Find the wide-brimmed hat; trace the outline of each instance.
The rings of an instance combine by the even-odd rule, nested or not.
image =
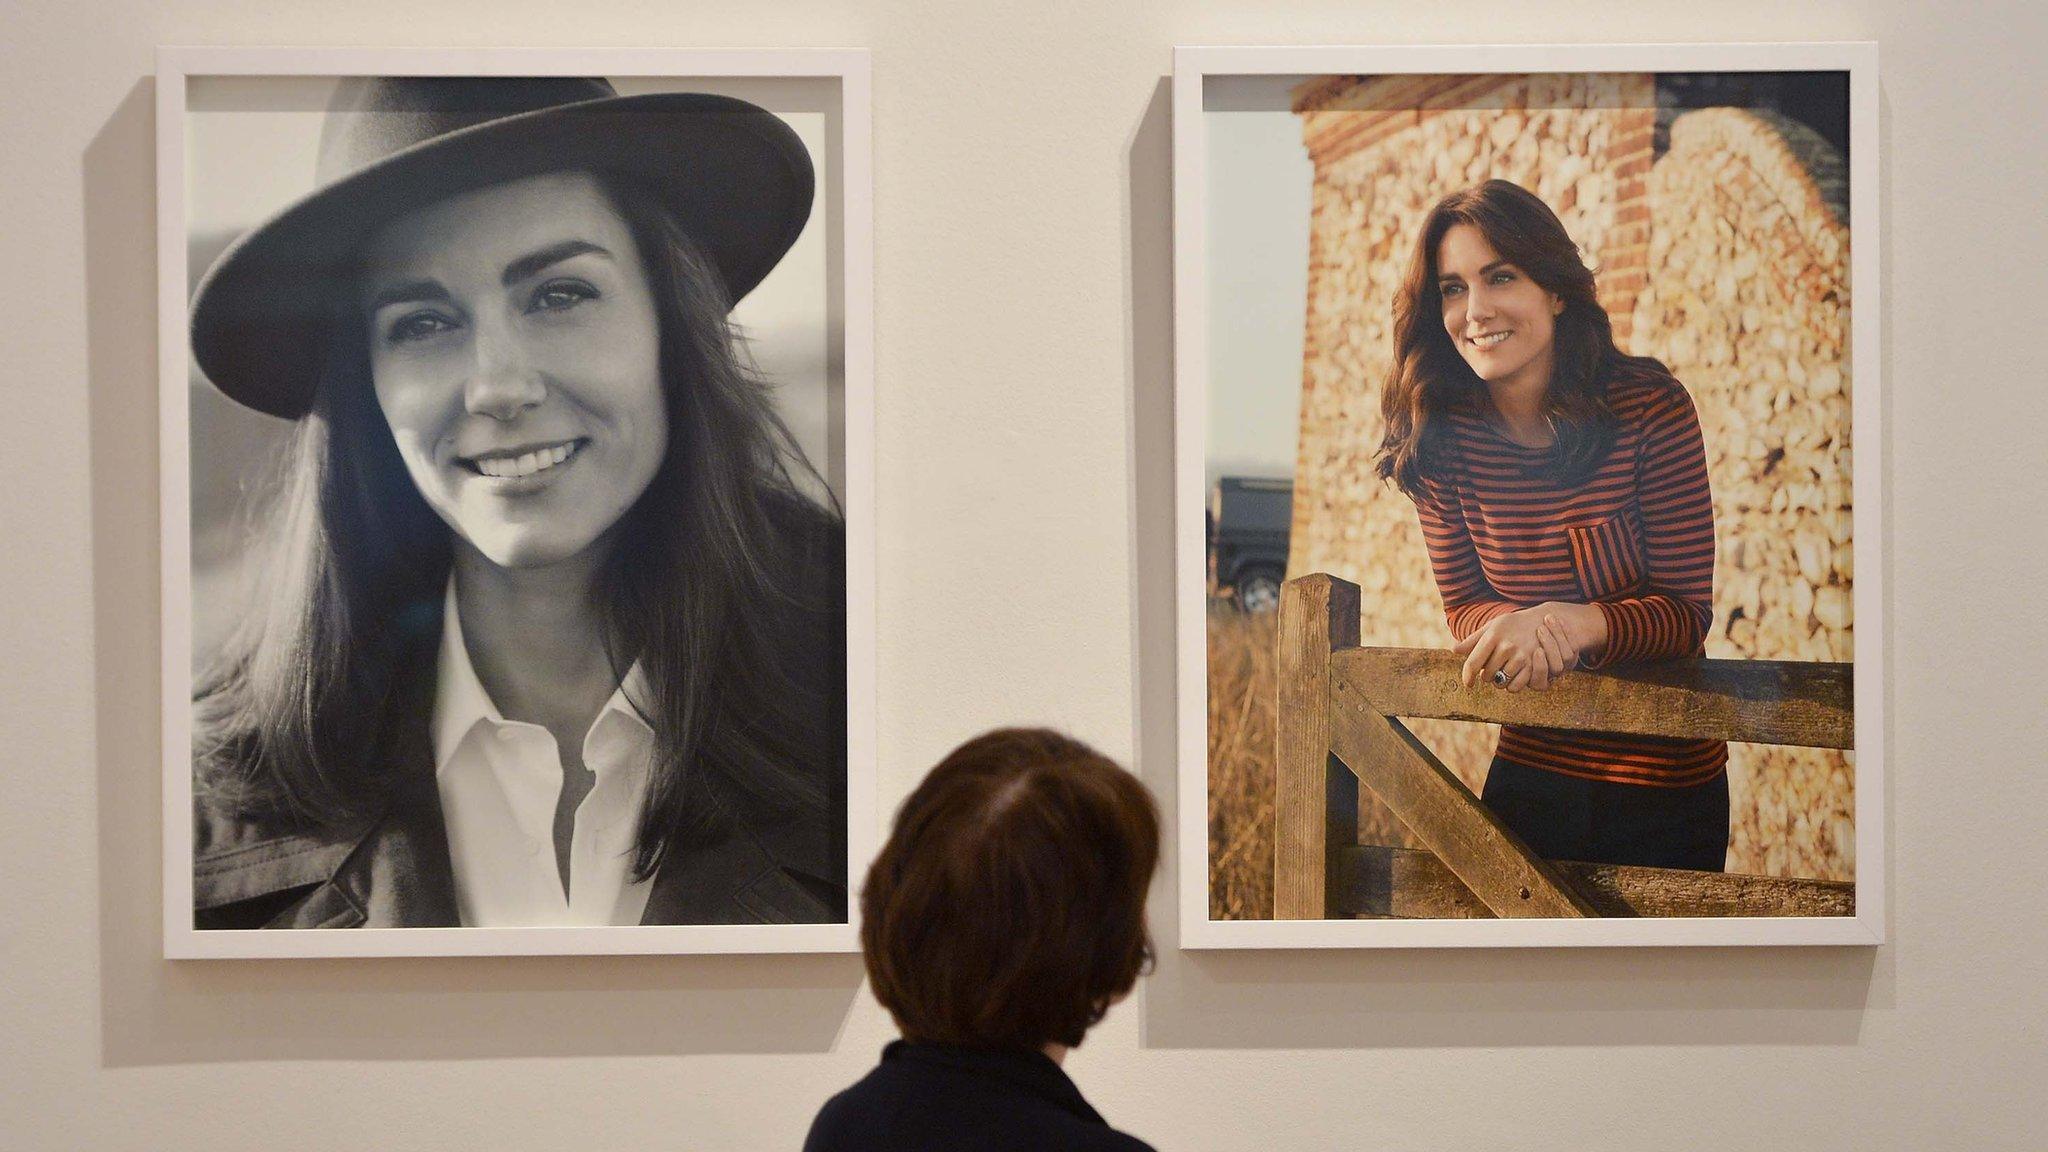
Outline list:
[[[558,170],[586,169],[627,175],[653,193],[710,258],[735,302],[759,283],[794,243],[810,214],[815,184],[810,156],[792,129],[775,115],[742,100],[697,92],[621,96],[601,79],[400,77],[349,79],[340,84],[323,126],[315,190],[245,234],[224,252],[199,284],[191,308],[191,348],[201,370],[227,396],[254,409],[286,418],[302,417],[312,404],[341,290],[351,286],[358,255],[375,230],[408,211],[487,185]]]

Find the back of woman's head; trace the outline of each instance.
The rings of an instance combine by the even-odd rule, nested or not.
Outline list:
[[[1052,1042],[1072,1047],[1132,985],[1153,956],[1143,914],[1146,892],[1158,856],[1159,826],[1156,805],[1136,778],[1081,742],[1045,729],[1003,729],[978,737],[949,754],[907,799],[862,891],[864,954],[876,995],[910,1040],[984,1047],[1036,1049]]]

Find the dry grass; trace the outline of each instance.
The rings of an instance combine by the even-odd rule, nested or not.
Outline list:
[[[1274,773],[1275,743],[1277,613],[1245,614],[1227,605],[1211,605],[1208,616],[1208,825],[1210,872],[1209,902],[1211,919],[1270,919],[1273,913]]]
[[[1271,919],[1273,912],[1273,880],[1277,690],[1277,613],[1247,615],[1226,604],[1212,604],[1208,616],[1208,761],[1209,901],[1211,919]],[[1359,843],[1420,847],[1398,820],[1368,792],[1361,792]],[[1491,748],[1492,726],[1425,721],[1417,724],[1418,733],[1440,750],[1455,746],[1458,732]]]

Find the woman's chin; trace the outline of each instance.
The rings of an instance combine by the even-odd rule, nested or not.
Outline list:
[[[510,571],[533,570],[549,568],[577,558],[589,548],[591,541],[567,540],[553,533],[499,532],[464,535],[472,547],[486,561],[498,568]]]

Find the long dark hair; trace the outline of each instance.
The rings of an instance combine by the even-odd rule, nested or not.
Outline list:
[[[656,735],[654,768],[642,812],[634,870],[643,879],[677,846],[722,834],[734,818],[775,819],[827,811],[843,792],[843,666],[820,673],[791,666],[792,632],[843,628],[843,526],[840,514],[805,495],[792,471],[817,479],[740,350],[723,282],[704,253],[647,189],[602,171],[596,177],[632,230],[656,304],[669,449],[646,491],[624,517],[601,572],[598,595],[615,673],[639,660],[649,697],[638,701]],[[342,829],[376,818],[404,786],[390,742],[432,649],[451,553],[450,532],[413,486],[373,392],[360,315],[337,302],[335,333],[313,407],[297,426],[278,485],[259,600],[195,687],[195,772],[201,800],[241,814],[280,816],[321,829]],[[843,635],[827,635],[823,652],[842,653]]]
[[[1495,179],[1444,197],[1427,214],[1394,306],[1394,365],[1381,399],[1385,430],[1375,461],[1377,474],[1412,497],[1421,495],[1423,476],[1436,474],[1444,462],[1443,414],[1485,396],[1485,385],[1465,361],[1444,329],[1437,260],[1444,236],[1457,224],[1473,225],[1500,256],[1564,302],[1553,331],[1554,368],[1542,405],[1556,438],[1544,469],[1565,484],[1582,478],[1600,463],[1614,443],[1617,420],[1606,399],[1609,383],[1630,376],[1669,376],[1656,359],[1626,355],[1615,344],[1610,320],[1597,299],[1594,276],[1555,213],[1536,195],[1511,182]]]

